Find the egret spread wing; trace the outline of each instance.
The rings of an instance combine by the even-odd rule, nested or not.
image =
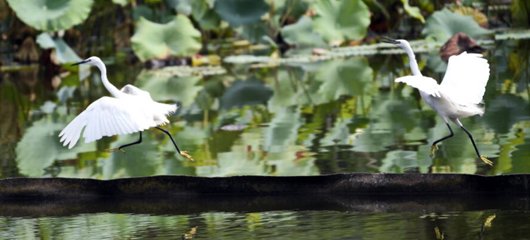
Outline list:
[[[405,83],[426,93],[435,97],[441,97],[440,86],[433,78],[421,76],[404,76],[406,77],[401,77],[396,79],[395,82],[401,82]]]
[[[477,104],[481,102],[485,91],[485,87],[489,78],[489,65],[486,59],[483,58],[481,54],[470,54],[463,52],[462,54],[450,57],[446,72],[442,82],[440,85],[443,90],[443,92],[449,96],[453,102],[463,105],[472,104]]]
[[[85,142],[89,142],[97,140],[105,136],[109,136],[132,133],[144,130],[157,125],[152,113],[149,113],[149,106],[136,101],[137,100],[126,101],[130,99],[119,99],[108,97],[102,97],[93,103],[83,112],[72,121],[59,135],[63,144],[71,148],[76,144],[79,139],[82,129],[86,126],[83,136],[85,137]],[[151,103],[160,104],[155,102]]]

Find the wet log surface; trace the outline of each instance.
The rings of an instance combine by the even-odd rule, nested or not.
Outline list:
[[[530,175],[523,174],[519,175],[485,176],[457,174],[379,174],[354,173],[316,176],[291,177],[244,176],[213,178],[182,176],[160,176],[107,180],[59,178],[14,178],[0,180],[0,216],[64,216],[73,214],[105,212],[118,213],[166,214],[189,214],[213,211],[255,211],[290,210],[322,210],[376,212],[438,212],[492,209],[530,211]]]

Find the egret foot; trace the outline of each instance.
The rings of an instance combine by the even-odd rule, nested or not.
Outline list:
[[[482,155],[481,154],[480,158],[482,161],[491,166],[493,166],[493,162],[488,159],[487,158],[486,156]]]
[[[120,151],[125,154],[127,153],[122,149],[118,147],[118,148],[107,149],[106,151],[109,152],[114,152],[119,150]]]
[[[434,154],[437,149],[438,151],[438,147],[436,145],[432,145],[431,147],[430,156],[433,157],[434,157]]]
[[[194,159],[190,156],[192,155],[189,155],[187,151],[181,151],[180,154],[188,159],[192,161],[194,161]]]

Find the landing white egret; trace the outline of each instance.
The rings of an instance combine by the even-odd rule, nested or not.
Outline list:
[[[124,148],[133,145],[138,144],[142,142],[142,131],[154,127],[168,135],[176,148],[178,153],[193,161],[191,156],[185,151],[181,152],[171,135],[168,131],[157,126],[169,123],[167,116],[177,110],[176,104],[167,104],[159,103],[153,100],[148,92],[140,89],[132,85],[126,85],[120,90],[110,83],[107,78],[105,65],[99,58],[94,56],[72,65],[86,64],[95,66],[100,70],[102,83],[114,98],[105,96],[95,101],[84,111],[63,129],[59,135],[64,146],[68,145],[68,148],[72,148],[80,138],[81,132],[84,127],[84,134],[85,142],[90,142],[101,139],[104,136],[110,136],[135,133],[139,132],[139,140],[135,142],[123,145],[109,151],[119,150],[125,153]]]
[[[398,78],[394,81],[404,83],[418,89],[423,100],[432,108],[437,112],[439,116],[443,119],[450,131],[449,135],[433,142],[430,154],[434,157],[434,151],[438,149],[436,144],[453,136],[453,131],[448,121],[449,120],[459,126],[466,132],[470,139],[479,158],[488,165],[492,165],[492,163],[487,157],[480,154],[472,135],[462,124],[459,119],[479,114],[482,115],[485,110],[478,105],[482,100],[489,77],[489,65],[487,60],[480,54],[469,54],[465,52],[459,55],[450,56],[447,69],[441,84],[432,78],[423,76],[419,70],[414,54],[410,45],[406,40],[398,39],[397,40],[383,37],[383,42],[390,43],[400,47],[405,50],[409,58],[409,64],[413,75]]]

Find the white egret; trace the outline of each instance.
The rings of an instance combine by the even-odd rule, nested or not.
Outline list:
[[[422,98],[430,107],[434,109],[445,122],[450,131],[449,135],[433,142],[430,154],[434,157],[434,151],[438,149],[436,144],[453,136],[454,134],[448,120],[450,120],[464,130],[469,137],[479,158],[488,165],[492,165],[492,163],[487,157],[480,154],[472,135],[462,124],[459,119],[479,114],[482,115],[485,110],[478,105],[482,100],[489,77],[489,65],[487,60],[483,58],[481,54],[469,54],[465,52],[459,55],[451,56],[449,59],[447,70],[440,85],[432,78],[423,76],[419,70],[414,54],[409,44],[406,40],[399,39],[397,40],[383,37],[383,42],[390,43],[400,47],[405,50],[409,58],[410,67],[413,75],[398,78],[394,81],[404,83],[418,89]]]
[[[90,142],[101,139],[104,136],[110,136],[135,133],[139,132],[140,136],[138,141],[120,146],[109,151],[119,150],[125,153],[124,148],[133,145],[138,144],[142,142],[142,131],[154,127],[168,135],[176,148],[178,153],[193,161],[191,156],[185,151],[181,152],[171,135],[167,130],[158,127],[158,125],[163,125],[170,122],[166,117],[177,110],[176,104],[166,104],[155,102],[151,97],[149,93],[138,88],[132,85],[126,85],[120,90],[110,83],[106,75],[106,68],[103,62],[97,57],[94,56],[72,65],[86,64],[95,66],[100,70],[102,83],[114,98],[105,96],[95,101],[84,111],[63,129],[59,135],[64,146],[68,145],[68,148],[72,148],[77,143],[84,127],[84,134],[85,142]]]

